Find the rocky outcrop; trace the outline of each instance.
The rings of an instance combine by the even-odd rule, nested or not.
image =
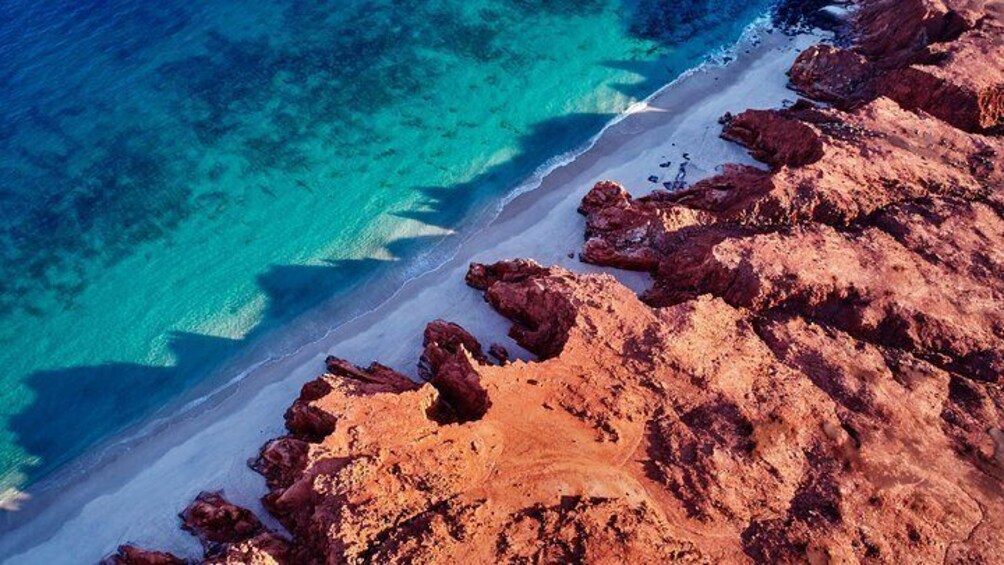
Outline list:
[[[776,233],[756,234],[692,248],[686,246],[668,256],[660,266],[659,301],[671,303],[707,293],[723,297],[730,304],[757,312],[791,311],[842,330],[862,340],[908,351],[913,355],[977,380],[996,383],[1004,370],[1004,314],[1001,291],[975,283],[964,273],[961,277],[905,248],[885,231],[869,227],[848,235],[829,227],[813,225]],[[936,214],[945,210],[941,200],[922,205],[922,212]],[[992,245],[1004,243],[1004,231],[990,232]]]
[[[415,390],[419,385],[404,375],[390,368],[378,363],[373,363],[365,369],[356,366],[345,360],[330,355],[325,362],[328,374],[339,377],[355,389],[363,393]],[[300,400],[306,402],[315,399],[313,393],[301,392]],[[314,386],[323,388],[326,384],[309,384],[305,386]]]
[[[716,562],[739,563],[908,562],[991,563],[1004,553],[1004,185],[998,104],[988,87],[1000,83],[1000,7],[977,0],[866,1],[857,16],[857,44],[850,50],[819,46],[802,54],[790,79],[805,95],[834,104],[824,108],[804,100],[784,110],[748,111],[725,120],[723,136],[747,147],[766,167],[732,166],[686,190],[635,197],[613,181],[597,183],[580,204],[587,221],[583,261],[651,273],[653,286],[640,297],[608,275],[584,275],[522,259],[470,265],[466,281],[511,323],[509,335],[537,359],[515,361],[496,343],[486,356],[478,339],[456,324],[436,320],[426,327],[419,365],[420,384],[376,362],[365,369],[331,356],[325,374],[305,386],[285,417],[289,435],[268,442],[252,465],[267,478],[265,506],[292,536],[289,542],[217,495],[203,494],[182,517],[204,544],[209,562],[341,563],[346,562]],[[129,547],[111,559],[141,558],[145,554]],[[923,72],[948,86],[910,75]]]
[[[264,531],[264,527],[256,516],[247,509],[241,508],[227,502],[221,493],[202,492],[181,514],[183,528],[194,534],[204,545],[209,546],[231,543],[252,537]]]
[[[185,561],[170,553],[145,550],[129,545],[120,545],[115,553],[102,560],[100,565],[184,565]]]
[[[669,193],[662,190],[634,200],[623,188],[608,182],[600,183],[587,195],[580,210],[587,215],[586,242],[581,257],[588,262],[638,270],[656,270],[662,257],[685,242],[691,243],[726,233],[733,235],[813,222],[845,229],[894,204],[936,197],[991,201],[998,198],[1004,172],[997,164],[1004,151],[1000,138],[969,134],[947,126],[938,119],[909,112],[881,97],[851,113],[814,107],[804,101],[787,110],[747,112],[736,117],[725,128],[726,137],[751,144],[756,155],[774,166],[772,173],[746,166],[729,166],[723,173],[695,184],[691,189]],[[806,148],[814,140],[811,158],[796,155],[796,138]]]
[[[440,320],[436,320],[427,325],[423,334],[423,345],[426,349],[419,363],[419,375],[427,380],[434,375],[438,367],[437,353],[455,353],[462,348],[466,350],[473,360],[480,364],[488,364],[488,357],[484,354],[480,342],[471,334],[457,324]],[[435,346],[435,350],[430,350],[431,346]]]
[[[992,131],[1004,125],[1004,45],[1000,39],[1004,30],[999,7],[980,0],[912,0],[900,1],[865,2],[858,15],[859,40],[852,51],[828,46],[816,46],[802,53],[789,73],[793,86],[807,96],[849,109],[883,95],[908,110],[925,112],[965,131],[976,132]]]
[[[886,66],[894,66],[913,61],[932,45],[953,41],[988,17],[999,18],[1000,14],[994,14],[995,8],[992,0],[871,0],[859,3],[854,24],[856,50]]]
[[[273,564],[290,562],[293,557],[288,541],[267,530],[257,517],[249,510],[229,503],[220,492],[202,492],[180,515],[183,528],[197,537],[204,546],[206,562],[224,564]]]
[[[333,431],[336,419],[331,415],[319,410],[310,403],[322,397],[330,391],[330,386],[322,380],[316,380],[305,384],[298,399],[286,412],[284,417],[288,428],[293,435],[310,440],[314,440],[324,437]]]
[[[799,55],[789,71],[790,85],[804,96],[846,109],[855,107],[875,98],[873,80],[877,71],[865,57],[849,49],[842,49],[831,45],[819,44],[808,48]]]
[[[778,170],[784,167],[798,167],[810,164],[820,160],[824,153],[820,132],[809,124],[780,112],[750,110],[743,113],[729,121],[721,136],[726,139],[737,142],[747,147],[754,158],[770,165],[772,169]]]
[[[522,259],[518,259],[489,265],[476,264],[471,266],[465,278],[467,284],[476,289],[485,290],[496,282],[518,282],[534,275],[547,272],[547,269],[530,260]]]
[[[987,22],[983,27],[968,32],[959,41],[932,47],[924,62],[886,72],[877,81],[876,92],[894,100],[907,109],[924,111],[966,131],[989,131],[1004,124],[1004,49],[1000,41],[1004,28]],[[973,61],[981,62],[974,66]]]
[[[510,360],[510,355],[507,348],[497,343],[491,345],[488,353],[502,365],[508,364]]]
[[[298,399],[287,411],[285,415],[286,425],[292,435],[308,441],[315,441],[326,436],[332,432],[335,424],[334,416],[316,408],[312,403],[332,390],[330,383],[322,378],[304,384]],[[418,385],[400,373],[378,363],[374,363],[365,369],[357,367],[342,359],[332,356],[327,358],[326,364],[329,374],[344,378],[352,387],[364,392],[372,393],[386,391],[408,390],[416,388]]]
[[[437,320],[427,325],[424,334],[424,350],[419,363],[419,376],[431,384],[439,393],[437,404],[433,409],[439,422],[453,421],[465,422],[479,419],[487,410],[490,405],[487,393],[481,384],[481,378],[477,365],[487,365],[488,361],[478,340],[457,324]]]
[[[308,458],[309,443],[299,438],[291,436],[285,436],[271,440],[263,446],[257,459],[253,459],[248,463],[252,468],[264,476],[269,488],[274,488],[287,486],[293,482],[306,467]]]

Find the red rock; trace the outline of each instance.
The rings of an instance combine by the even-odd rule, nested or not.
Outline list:
[[[794,87],[808,97],[835,104],[848,110],[882,95],[889,98],[908,110],[926,112],[964,131],[979,132],[991,130],[1004,124],[1004,44],[1001,40],[1004,22],[982,13],[983,2],[949,2],[950,6],[935,0],[910,0],[894,5],[892,1],[866,3],[858,16],[859,29],[863,30],[854,51],[827,46],[816,46],[801,53],[789,73]]]
[[[625,189],[617,183],[610,181],[603,181],[596,184],[583,199],[578,209],[579,213],[584,215],[588,215],[598,210],[616,208],[625,208],[629,206],[631,198]],[[481,286],[475,285],[471,285],[477,288],[481,288]]]
[[[250,466],[265,477],[269,488],[288,487],[300,474],[306,468],[309,454],[309,444],[303,440],[290,436],[286,436],[269,441],[262,448],[258,458],[251,462]]]
[[[507,365],[510,361],[510,355],[507,349],[500,344],[494,343],[489,347],[489,354],[502,365]]]
[[[543,362],[477,367],[494,406],[478,420],[444,427],[425,416],[434,392],[427,389],[364,393],[334,381],[326,396],[312,400],[319,409],[339,416],[338,428],[310,451],[307,464],[292,483],[272,486],[270,505],[297,541],[286,550],[292,562],[325,561],[505,561],[658,562],[680,559],[703,561],[799,560],[815,554],[850,561],[874,558],[938,560],[950,551],[989,560],[1002,545],[994,527],[1004,513],[992,436],[975,426],[1002,420],[988,384],[967,380],[961,389],[949,373],[911,355],[789,312],[755,313],[706,296],[655,310],[607,275],[575,275],[554,266],[508,282],[496,280],[487,289],[510,314],[541,323],[545,305],[567,309],[572,315],[550,333],[560,346]],[[227,546],[227,553],[261,550],[254,539]],[[903,241],[919,241],[920,234],[903,230]],[[463,345],[455,350],[473,364]],[[888,477],[904,477],[892,489]]]
[[[336,418],[332,415],[319,410],[310,403],[331,391],[331,386],[321,377],[305,384],[298,399],[286,412],[284,416],[287,428],[292,435],[311,442],[315,442],[328,435],[334,430]]]
[[[1000,329],[1004,324],[999,304],[999,260],[981,251],[1001,239],[999,216],[976,201],[998,202],[1003,185],[1000,168],[991,163],[1004,148],[998,139],[965,133],[940,120],[912,114],[881,98],[846,112],[819,109],[803,104],[781,111],[749,111],[731,120],[725,136],[750,147],[752,154],[776,169],[769,177],[733,168],[684,192],[634,201],[622,191],[612,206],[617,222],[606,221],[610,213],[601,200],[590,205],[584,259],[617,266],[643,255],[656,283],[644,298],[653,305],[672,305],[709,292],[723,297],[731,304],[761,312],[777,310],[794,311],[842,329],[862,340],[904,350],[943,368],[979,380],[996,383],[1004,367]],[[956,222],[952,233],[929,234],[932,221],[959,213],[980,214],[980,234],[969,234],[972,227]],[[929,252],[924,246],[943,247],[954,244],[943,255]],[[814,147],[807,158],[794,152],[799,147]],[[850,233],[835,231],[820,224],[853,229]],[[973,40],[965,33],[959,43]],[[902,243],[914,246],[904,253]]]
[[[456,353],[462,346],[478,363],[485,364],[489,363],[487,357],[482,350],[482,346],[476,338],[457,324],[439,320],[428,323],[425,329],[423,339],[423,346],[435,344],[451,353]],[[420,364],[420,374],[422,374],[422,365]]]
[[[336,423],[336,417],[316,408],[312,402],[332,390],[332,378],[338,378],[342,385],[349,386],[360,393],[370,394],[379,392],[413,390],[421,386],[403,375],[378,363],[374,363],[364,370],[342,359],[331,356],[326,359],[326,366],[331,377],[323,376],[305,384],[298,399],[287,411],[285,415],[286,426],[292,435],[309,442],[316,442],[332,432]]]
[[[551,267],[511,282],[496,281],[487,289],[511,297],[539,293],[538,304],[564,304],[576,313],[556,336],[564,346],[545,362],[478,367],[494,406],[477,421],[442,428],[422,417],[430,395],[414,391],[345,396],[337,387],[316,403],[325,410],[343,415],[338,430],[319,444],[326,454],[306,468],[293,486],[275,491],[303,554],[350,561],[367,556],[378,562],[414,559],[443,562],[464,558],[477,562],[517,560],[606,562],[687,559],[736,562],[752,559],[798,560],[810,553],[857,561],[874,555],[931,560],[944,555],[946,539],[973,555],[993,556],[993,530],[978,529],[988,512],[996,516],[1004,509],[984,475],[953,447],[979,438],[966,421],[949,423],[940,413],[963,410],[947,397],[951,378],[938,367],[795,316],[750,321],[750,312],[705,297],[658,310],[645,306],[627,289],[604,275],[576,275]],[[909,472],[909,487],[889,489],[885,478]],[[999,418],[987,400],[980,400],[981,418]],[[526,301],[512,311],[526,315]],[[978,464],[992,466],[992,455]]]
[[[587,215],[586,237],[587,241],[580,258],[586,262],[633,270],[647,271],[657,267],[660,255],[660,235],[671,232],[677,227],[684,227],[701,223],[702,215],[697,211],[664,205],[660,200],[649,198],[632,199],[625,189],[611,182],[600,182],[585,197],[579,211]]]
[[[240,564],[283,564],[291,562],[293,551],[288,541],[267,530],[256,516],[249,510],[229,503],[220,492],[202,492],[180,515],[183,522],[183,528],[199,538],[205,550],[206,563],[235,565]]]
[[[784,166],[791,167],[803,166],[820,160],[823,156],[823,145],[820,139],[820,134],[810,125],[779,112],[748,110],[735,117],[725,128],[722,134],[723,138],[737,142],[747,147],[754,158],[768,164],[776,170]]]
[[[101,565],[184,565],[185,561],[170,553],[144,550],[131,545],[120,545],[116,553],[107,557],[101,561]]]
[[[307,555],[298,553],[292,548],[286,540],[274,534],[266,532],[242,542],[229,544],[220,549],[220,553],[207,556],[205,563],[211,565],[291,565],[303,563],[316,563],[320,562]]]
[[[515,282],[545,271],[546,269],[533,261],[522,259],[500,262],[490,265],[472,264],[466,276],[466,282],[474,288],[483,289],[497,281]]]
[[[841,329],[862,340],[908,351],[913,355],[975,379],[996,383],[1004,371],[1004,339],[998,330],[1004,327],[1004,313],[997,292],[969,280],[969,275],[958,276],[902,248],[893,238],[877,229],[866,229],[858,234],[846,235],[829,228],[816,226],[787,232],[724,240],[712,246],[684,249],[667,257],[660,269],[660,287],[683,291],[706,292],[721,296],[731,304],[760,312],[772,310],[794,311]]]
[[[931,199],[905,203],[885,209],[874,217],[875,226],[895,238],[897,242],[929,263],[947,271],[953,276],[969,279],[996,292],[1004,292],[1004,218],[986,203],[952,199]]]
[[[977,19],[982,16],[984,2],[967,0],[872,0],[867,2],[862,2],[855,16],[854,26],[857,33],[856,49],[870,58],[888,66],[899,66],[916,58],[929,45],[953,40],[975,25]]]
[[[924,111],[960,129],[975,132],[988,130],[1004,125],[1004,42],[1000,41],[1004,33],[1004,27],[988,23],[981,28],[967,33],[959,41],[937,46],[932,49],[927,61],[884,73],[877,80],[876,92],[896,101],[906,109]]]
[[[501,277],[493,280],[485,288],[485,299],[499,312],[513,321],[509,334],[520,345],[544,359],[557,355],[564,347],[564,338],[575,317],[575,306],[559,294],[549,293],[540,288],[521,284],[526,281],[554,273],[565,273],[554,268],[546,269],[535,263],[529,262],[523,266],[522,276]],[[467,278],[471,280],[471,272],[482,270],[492,271],[509,268],[508,261],[489,266],[473,264]]]
[[[842,49],[829,45],[815,45],[799,54],[789,72],[791,86],[803,95],[813,99],[833,104],[845,109],[852,108],[875,98],[872,81],[877,71],[863,56],[847,49]]]
[[[934,196],[968,199],[993,198],[1004,182],[1004,171],[993,163],[1004,150],[999,139],[973,135],[947,127],[939,120],[908,113],[886,99],[879,99],[851,113],[799,107],[792,110],[757,113],[757,120],[747,120],[747,136],[755,136],[758,144],[784,143],[784,127],[758,127],[776,115],[783,124],[797,118],[819,132],[823,154],[818,161],[795,167],[785,166],[771,174],[748,167],[729,167],[721,174],[700,182],[689,190],[620,201],[608,208],[591,206],[587,221],[583,261],[625,268],[656,271],[661,258],[694,238],[705,239],[707,230],[737,234],[815,221],[839,227],[855,224],[882,209],[896,204]]]
[[[232,504],[225,500],[220,492],[202,492],[180,515],[183,522],[183,528],[197,536],[204,544],[225,544],[246,540],[263,532],[264,528],[259,519],[250,511]]]
[[[378,363],[372,363],[367,369],[362,369],[342,359],[330,355],[326,360],[327,369],[329,373],[352,383],[361,391],[367,392],[390,391],[401,391],[417,389],[420,385],[402,374]]]
[[[456,353],[444,353],[437,365],[437,369],[428,382],[440,393],[440,402],[449,408],[450,415],[440,417],[447,421],[457,420],[463,422],[481,419],[491,405],[488,393],[481,384],[481,377],[479,371],[464,348]],[[433,345],[429,348],[438,350],[438,346]]]
[[[429,323],[424,333],[424,351],[419,362],[419,374],[440,393],[437,419],[444,421],[456,420],[463,422],[480,419],[491,405],[487,392],[482,385],[479,370],[475,365],[487,365],[488,361],[478,340],[458,325],[439,320]]]

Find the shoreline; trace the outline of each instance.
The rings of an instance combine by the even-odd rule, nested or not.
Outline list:
[[[577,147],[548,159],[506,193],[474,202],[462,221],[438,240],[416,255],[367,274],[327,299],[279,325],[268,329],[206,373],[201,381],[175,398],[169,400],[144,419],[110,435],[86,452],[70,460],[26,488],[31,498],[40,498],[96,471],[120,454],[173,422],[193,415],[192,411],[206,405],[208,409],[223,401],[249,375],[267,365],[298,354],[300,350],[324,339],[342,326],[370,313],[394,298],[412,280],[439,269],[451,261],[466,241],[487,227],[501,215],[512,201],[539,188],[548,175],[590,151],[603,134],[688,77],[730,64],[738,58],[740,49],[756,43],[759,37],[775,27],[768,12],[752,21],[733,44],[721,47],[707,54],[703,62],[687,70],[646,97],[632,104]],[[10,514],[0,513],[0,532],[16,529]],[[409,234],[387,243],[425,237],[423,233]],[[363,305],[344,309],[340,303],[350,298]],[[14,516],[31,515],[33,508],[17,510]],[[8,501],[2,496],[8,493],[0,493],[0,506]],[[447,247],[446,253],[436,253],[442,247]],[[375,282],[379,285],[379,289],[368,287]],[[339,320],[335,326],[329,325],[332,319]]]
[[[688,72],[616,118],[567,162],[547,167],[539,186],[502,200],[494,215],[486,205],[471,214],[473,224],[485,222],[458,239],[443,264],[405,282],[374,307],[337,325],[320,338],[283,357],[266,361],[212,393],[189,411],[143,424],[138,429],[148,432],[130,442],[121,440],[100,451],[107,456],[59,493],[44,490],[19,517],[20,524],[3,527],[0,554],[13,562],[43,561],[73,548],[82,559],[98,559],[125,541],[167,548],[185,555],[197,555],[197,543],[176,529],[176,513],[199,491],[226,487],[229,499],[259,511],[258,497],[265,492],[263,479],[243,465],[267,439],[283,433],[282,412],[295,397],[301,384],[323,371],[322,358],[330,352],[364,365],[378,358],[411,375],[420,350],[421,328],[435,316],[457,321],[487,343],[498,340],[519,357],[528,355],[504,336],[509,324],[484,308],[476,294],[464,289],[462,273],[469,261],[525,256],[582,272],[609,271],[634,287],[646,284],[647,275],[593,267],[566,256],[580,247],[583,221],[573,209],[598,176],[615,179],[638,192],[658,186],[647,181],[648,175],[675,172],[683,152],[692,156],[685,166],[690,181],[709,175],[723,162],[752,163],[743,150],[718,138],[718,115],[751,107],[776,106],[797,96],[779,83],[798,48],[816,42],[820,36],[806,33],[791,37],[776,30],[757,41],[743,37],[735,51],[743,50],[743,40],[754,43],[725,66],[703,66]],[[182,479],[173,469],[203,469]],[[673,160],[673,168],[659,169],[666,159]]]
[[[735,50],[755,36],[771,20],[768,13],[750,23],[733,44],[721,47],[707,54],[704,61],[687,70],[643,99],[635,102],[616,115],[599,130],[575,148],[552,156],[504,193],[474,199],[458,224],[451,227],[424,225],[425,231],[404,231],[400,236],[384,243],[378,251],[387,253],[390,244],[429,237],[437,239],[411,257],[394,258],[389,264],[364,275],[329,297],[277,325],[267,327],[239,349],[220,360],[217,366],[206,371],[198,382],[163,404],[142,419],[108,435],[84,452],[61,463],[21,490],[0,490],[0,533],[19,527],[12,526],[8,506],[15,508],[15,515],[31,515],[32,509],[20,509],[21,503],[57,490],[94,471],[134,444],[158,432],[173,421],[185,418],[205,404],[219,403],[252,373],[269,364],[297,354],[302,349],[324,339],[339,327],[371,312],[396,296],[412,280],[442,267],[451,260],[466,241],[495,220],[512,200],[539,187],[546,176],[588,152],[602,134],[680,80],[707,68],[725,64],[736,56]],[[339,304],[347,299],[364,305],[344,308]],[[376,282],[380,288],[361,290]],[[29,495],[25,500],[18,497],[25,492]],[[338,320],[335,326],[330,326],[330,320]],[[251,326],[249,334],[259,328]]]

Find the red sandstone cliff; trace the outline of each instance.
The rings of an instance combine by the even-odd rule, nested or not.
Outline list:
[[[287,528],[290,539],[266,530],[254,515],[206,492],[183,513],[184,525],[204,543],[208,563],[460,562],[999,562],[1004,549],[1004,185],[1002,6],[988,1],[867,1],[858,13],[855,48],[816,47],[802,54],[791,71],[792,84],[808,97],[834,104],[827,109],[804,101],[787,110],[749,111],[729,120],[722,135],[747,147],[768,168],[734,167],[687,190],[635,198],[615,183],[600,183],[582,200],[588,226],[582,260],[652,273],[653,287],[640,298],[607,275],[581,275],[523,260],[471,266],[467,279],[496,311],[513,321],[511,336],[539,359],[492,365],[476,338],[457,325],[437,320],[428,326],[420,362],[421,386],[379,363],[363,369],[333,357],[285,415],[290,435],[268,442],[253,466],[267,478],[266,508]],[[172,556],[123,547],[111,563],[174,563]],[[496,345],[491,355],[508,359]]]

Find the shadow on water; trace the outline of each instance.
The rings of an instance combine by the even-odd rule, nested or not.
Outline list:
[[[153,366],[134,363],[113,363],[39,371],[29,375],[25,382],[33,394],[33,403],[8,421],[17,442],[25,451],[41,461],[37,467],[25,470],[29,484],[76,456],[107,435],[143,418],[183,391],[197,384],[243,345],[251,342],[266,329],[291,318],[379,266],[380,261],[359,260],[327,266],[276,266],[258,277],[258,285],[267,296],[268,304],[261,322],[243,341],[182,332],[171,333],[168,347],[176,362],[171,366]],[[110,330],[128,332],[127,327]]]
[[[93,366],[78,366],[34,372],[24,381],[33,393],[33,402],[9,421],[17,443],[41,463],[32,469],[22,469],[30,485],[107,436],[151,415],[159,408],[223,367],[239,351],[256,342],[277,327],[323,304],[327,315],[329,301],[334,316],[362,305],[354,304],[338,305],[338,299],[364,284],[384,284],[391,293],[406,275],[392,270],[395,265],[401,266],[449,236],[414,236],[391,241],[383,248],[393,259],[334,260],[322,265],[275,265],[256,280],[268,303],[260,320],[244,339],[236,340],[182,332],[171,334],[169,347],[176,363],[171,366],[153,366],[134,363],[112,363]],[[562,153],[582,145],[613,116],[602,114],[575,114],[540,122],[521,138],[517,155],[469,181],[452,186],[420,188],[428,197],[424,210],[399,214],[430,225],[457,228],[477,204],[528,177],[540,164],[541,156]]]
[[[506,190],[514,188],[515,184],[530,177],[542,164],[542,156],[555,156],[565,154],[582,146],[597,132],[615,116],[611,114],[595,113],[576,113],[546,120],[533,125],[528,133],[519,138],[517,154],[509,160],[495,166],[467,181],[446,187],[426,186],[413,188],[424,194],[427,209],[396,213],[400,217],[416,220],[425,224],[445,228],[455,227],[477,205],[489,197],[500,195]]]
[[[653,43],[653,54],[664,55],[653,59],[643,60],[619,60],[606,62],[608,67],[633,73],[637,78],[636,82],[614,85],[618,91],[634,98],[643,98],[654,92],[699,61],[715,43],[724,45],[738,38],[736,33],[722,33],[733,22],[747,21],[759,9],[766,9],[770,4],[770,0],[698,0],[683,3],[673,0],[623,0],[628,9],[627,30],[632,36]],[[676,53],[680,46],[693,46],[697,37],[706,38],[711,42],[706,46],[702,46],[693,53]]]
[[[170,366],[155,366],[136,363],[113,363],[38,371],[28,376],[25,383],[33,393],[33,403],[8,421],[17,443],[41,463],[32,469],[23,469],[29,485],[78,455],[107,436],[147,417],[183,392],[193,388],[210,374],[224,367],[234,354],[264,337],[268,332],[326,301],[348,293],[364,281],[371,280],[396,261],[379,259],[333,260],[323,265],[275,265],[257,278],[258,287],[268,297],[265,311],[257,325],[241,340],[182,332],[170,333],[168,347],[176,363]],[[416,237],[390,242],[386,250],[398,260],[404,260],[429,244],[428,238]]]
[[[735,24],[748,22],[757,15],[768,12],[774,27],[782,33],[792,34],[800,30],[815,28],[837,32],[839,44],[843,22],[826,8],[838,4],[839,0],[703,0],[682,3],[675,0],[623,0],[628,9],[628,31],[632,36],[658,44],[669,56],[679,45],[691,45],[699,37],[712,43],[689,56],[671,63],[667,57],[651,60],[619,60],[605,62],[608,67],[633,73],[639,78],[635,83],[615,85],[617,91],[634,98],[644,98],[657,90],[694,64],[713,45],[727,46],[737,40],[742,30],[734,28]]]

